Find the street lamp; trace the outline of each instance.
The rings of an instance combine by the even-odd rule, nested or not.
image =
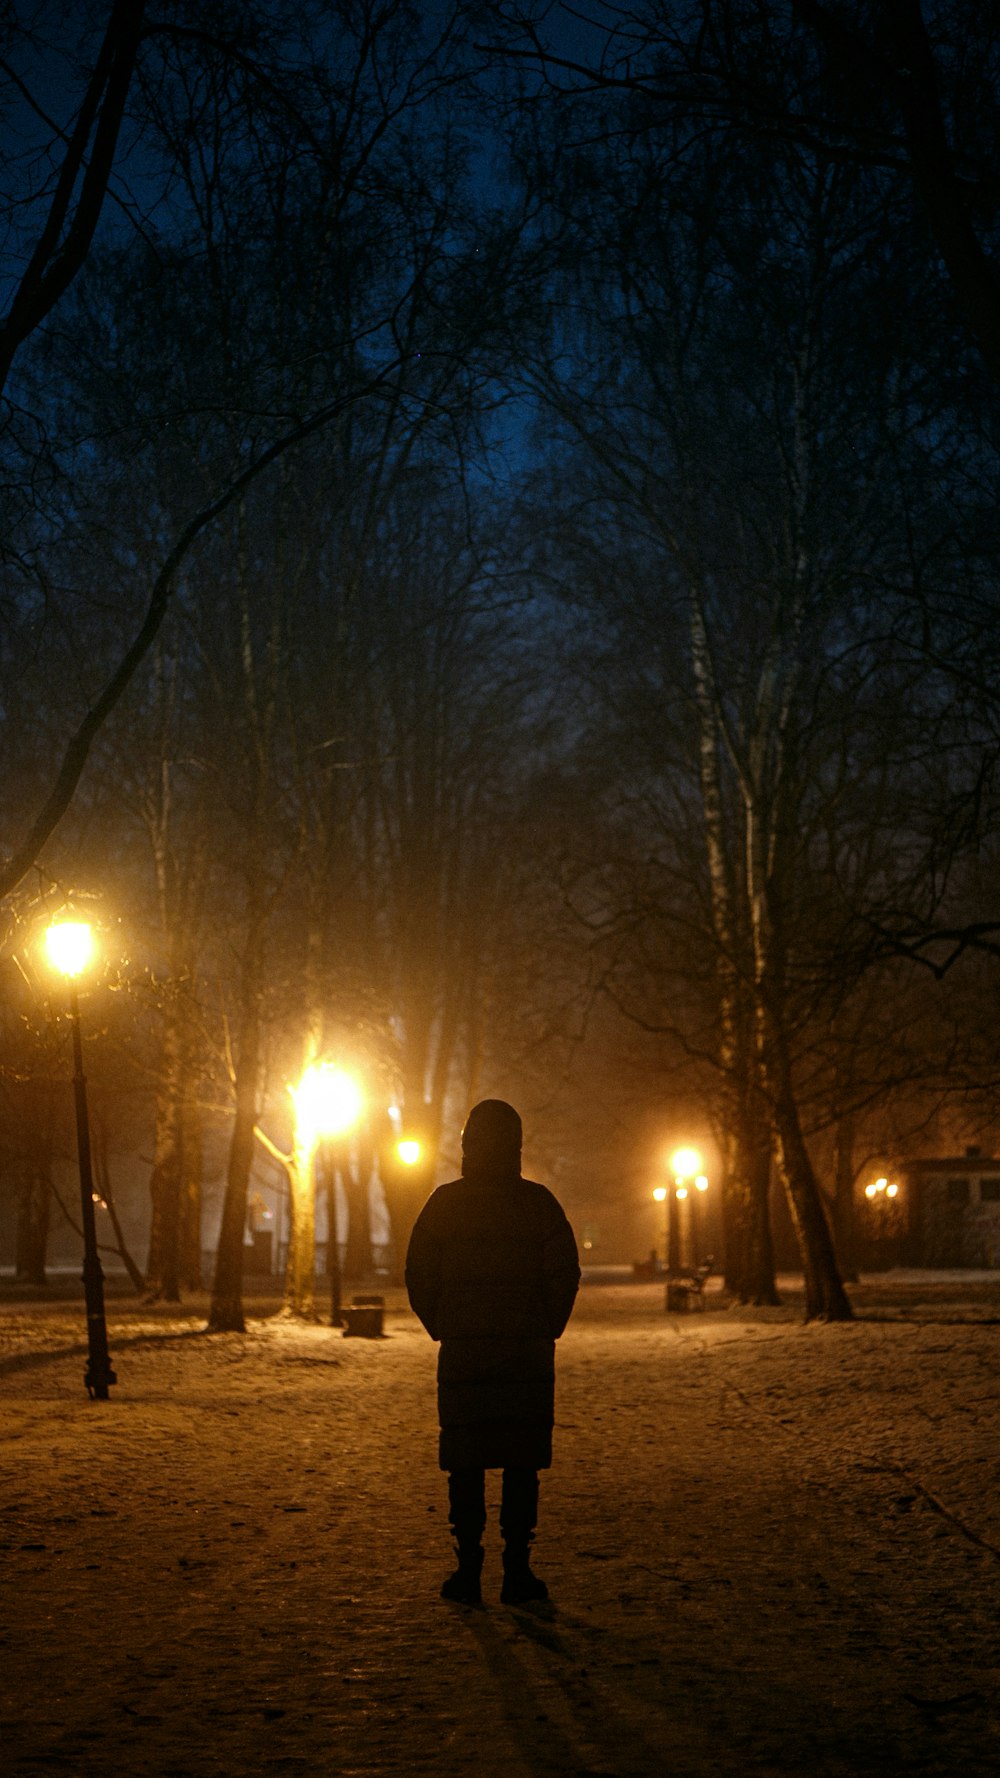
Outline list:
[[[654,1188],[652,1194],[653,1200],[664,1205],[664,1267],[666,1273],[670,1271],[670,1250],[671,1228],[672,1222],[670,1204],[670,1192],[666,1186],[661,1185]]]
[[[295,1109],[293,1189],[297,1201],[293,1205],[292,1239],[296,1242],[294,1293],[297,1309],[311,1307],[311,1282],[307,1284],[301,1275],[308,1246],[310,1270],[315,1266],[312,1244],[300,1239],[313,1214],[312,1187],[313,1158],[321,1140],[345,1135],[360,1120],[364,1107],[364,1094],[354,1077],[332,1062],[315,1062],[306,1068],[297,1086],[289,1088]],[[334,1183],[331,1175],[328,1181],[328,1268],[331,1290],[331,1326],[343,1326],[341,1307],[341,1277]]]
[[[693,1257],[693,1264],[696,1269],[700,1262],[700,1253],[702,1242],[704,1208],[709,1184],[708,1176],[700,1172],[694,1179],[694,1195],[692,1199],[692,1225],[694,1252]]]
[[[67,982],[74,1057],[74,1089],[84,1248],[84,1281],[88,1332],[88,1365],[84,1379],[90,1399],[108,1400],[109,1386],[117,1382],[108,1351],[102,1269],[97,1244],[93,1179],[85,1077],[83,1069],[81,1030],[76,982],[94,956],[95,946],[89,923],[67,920],[53,923],[46,931],[45,946],[50,965]]]
[[[907,1218],[905,1205],[900,1193],[899,1183],[884,1174],[865,1185],[864,1191],[869,1211],[867,1222],[869,1235],[884,1252],[881,1244],[902,1238],[907,1226]]]
[[[695,1250],[692,1256],[692,1265],[697,1267],[698,1223],[701,1195],[707,1187],[707,1179],[702,1170],[703,1162],[701,1153],[695,1147],[685,1146],[675,1151],[670,1160],[675,1182],[675,1196],[679,1203],[687,1202],[693,1189],[694,1195],[691,1205],[691,1228],[692,1244]],[[678,1259],[679,1261],[680,1232],[678,1225],[677,1238]],[[676,1219],[679,1225],[679,1211]],[[676,1269],[672,1263],[670,1270]]]
[[[887,1177],[883,1176],[865,1186],[865,1195],[872,1202],[883,1194],[887,1199],[892,1200],[898,1195],[899,1189],[898,1183],[889,1181]]]
[[[702,1156],[696,1148],[685,1146],[676,1150],[671,1158],[671,1166],[675,1180],[678,1185],[686,1181],[692,1180],[702,1172]]]
[[[359,1120],[363,1107],[363,1094],[356,1080],[337,1065],[329,1062],[316,1062],[306,1068],[297,1086],[290,1089],[295,1108],[297,1140],[313,1149],[321,1138],[345,1134]]]

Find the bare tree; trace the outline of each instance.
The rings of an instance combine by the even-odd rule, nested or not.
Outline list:
[[[688,725],[687,764],[673,712],[662,709],[660,758],[629,792],[640,836],[658,796],[675,824],[663,872],[679,874],[693,768],[701,812],[706,926],[719,963],[715,1060],[728,1084],[729,1213],[758,1257],[738,1260],[731,1281],[754,1295],[772,1293],[764,1216],[767,1167],[759,1120],[765,1115],[802,1249],[809,1315],[849,1315],[802,1116],[800,1050],[803,1008],[821,975],[810,937],[827,892],[816,869],[817,832],[844,798],[840,774],[859,764],[857,747],[824,756],[837,710],[886,656],[876,647],[916,579],[915,552],[931,563],[946,521],[934,489],[940,464],[904,416],[910,400],[925,414],[935,407],[934,369],[941,371],[936,424],[971,465],[978,442],[956,417],[948,391],[947,338],[934,303],[933,274],[885,237],[877,181],[799,144],[760,147],[734,162],[667,108],[657,115],[613,69],[609,83],[629,96],[617,111],[592,92],[575,147],[562,130],[538,176],[547,179],[564,253],[575,232],[580,270],[568,291],[562,377],[539,355],[536,387],[590,454],[588,546],[609,526],[602,575],[586,570],[598,608],[641,655],[630,677],[644,712],[655,684],[665,702],[679,697]],[[910,301],[905,342],[886,294],[905,264]],[[916,519],[911,489],[925,487],[925,511]],[[859,303],[867,316],[863,338],[854,324]]]
[[[71,122],[63,129],[48,113],[51,89],[34,94],[20,62],[34,60],[38,22],[7,18],[0,72],[0,104],[12,126],[17,115],[26,142],[21,155],[9,163],[9,173],[19,174],[27,167],[27,190],[12,180],[0,201],[17,243],[17,272],[0,328],[0,398],[4,392],[17,351],[43,326],[80,272],[91,249],[106,201],[144,27],[144,0],[116,0],[109,10],[102,40],[91,52],[92,65]],[[40,128],[44,139],[38,148],[29,147]]]

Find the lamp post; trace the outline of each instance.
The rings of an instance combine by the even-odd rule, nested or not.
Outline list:
[[[691,1245],[693,1249],[691,1260],[692,1268],[698,1265],[699,1223],[700,1200],[708,1184],[707,1178],[704,1174],[702,1156],[696,1148],[684,1146],[678,1149],[671,1158],[671,1165],[674,1176],[674,1194],[678,1204],[677,1220],[679,1225],[679,1204],[691,1200]],[[680,1244],[678,1227],[678,1250]]]
[[[68,920],[54,923],[47,930],[45,942],[50,965],[65,979],[68,988],[74,1062],[74,1090],[84,1249],[84,1281],[88,1336],[88,1365],[84,1378],[90,1399],[108,1400],[109,1386],[117,1382],[108,1348],[102,1270],[97,1243],[86,1083],[83,1067],[80,1015],[76,982],[95,952],[92,930],[88,923]]]
[[[295,1111],[294,1153],[295,1161],[291,1173],[294,1200],[291,1238],[297,1241],[313,1206],[312,1178],[314,1158],[321,1139],[346,1135],[360,1119],[364,1104],[361,1088],[351,1075],[332,1062],[316,1062],[306,1068],[297,1086],[290,1089]],[[328,1269],[331,1291],[331,1326],[343,1326],[341,1308],[341,1276],[333,1169],[328,1173]],[[300,1242],[293,1264],[301,1273],[304,1244]],[[299,1278],[296,1288],[296,1300],[300,1308],[299,1296],[306,1287]]]
[[[701,1260],[704,1212],[709,1184],[708,1176],[701,1172],[693,1179],[694,1193],[691,1201],[692,1206],[693,1265],[696,1270]]]
[[[652,1195],[654,1200],[663,1204],[664,1208],[664,1267],[665,1273],[669,1274],[672,1268],[671,1259],[671,1237],[676,1220],[671,1214],[670,1191],[668,1187],[660,1185],[654,1188]]]
[[[884,1258],[888,1243],[899,1240],[906,1229],[906,1214],[898,1182],[882,1175],[865,1185],[864,1192],[869,1210],[868,1225],[869,1239],[874,1241],[877,1250]]]
[[[898,1183],[889,1181],[887,1177],[883,1176],[865,1186],[865,1196],[871,1202],[877,1202],[883,1193],[888,1201],[894,1200],[898,1195],[899,1190]]]

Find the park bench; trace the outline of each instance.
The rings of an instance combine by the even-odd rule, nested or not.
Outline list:
[[[709,1255],[695,1267],[669,1273],[667,1277],[665,1300],[665,1310],[675,1312],[689,1312],[693,1310],[705,1310],[704,1294],[705,1286],[714,1269],[714,1255]]]

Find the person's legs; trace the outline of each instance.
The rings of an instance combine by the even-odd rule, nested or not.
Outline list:
[[[504,1579],[500,1599],[505,1603],[518,1603],[547,1598],[548,1592],[545,1583],[531,1571],[529,1557],[530,1547],[537,1522],[538,1492],[538,1474],[534,1469],[511,1465],[503,1470],[500,1523],[504,1543],[503,1556]]]
[[[452,1470],[448,1475],[449,1519],[455,1539],[458,1564],[456,1571],[442,1584],[441,1593],[443,1597],[465,1604],[478,1604],[481,1599],[480,1576],[483,1563],[482,1537],[486,1521],[485,1498],[485,1474],[483,1469],[468,1468]]]

